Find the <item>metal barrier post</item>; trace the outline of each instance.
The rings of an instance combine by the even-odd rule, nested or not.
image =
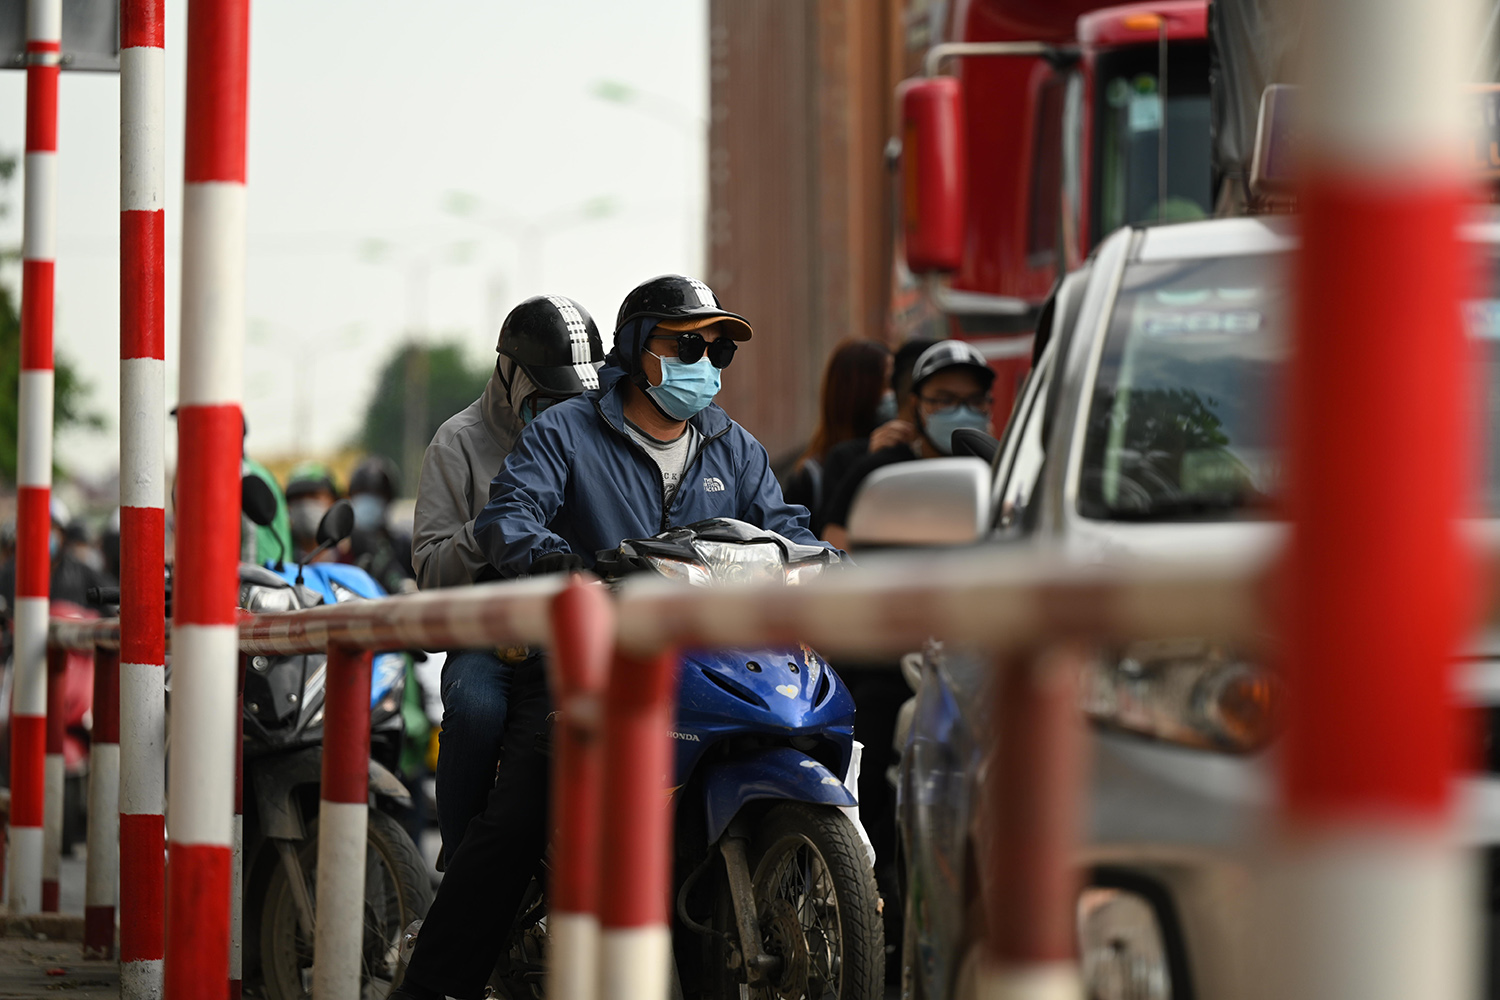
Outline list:
[[[65,785],[64,741],[66,728],[65,709],[66,674],[68,650],[50,646],[47,651],[47,703],[45,755],[45,790],[42,868],[42,912],[57,912],[59,908],[59,884]]]
[[[121,597],[120,712],[123,739],[120,749],[120,944],[122,1000],[145,1000],[161,996],[162,978],[165,859],[165,759],[164,634],[165,478],[164,257],[165,125],[164,1],[160,0],[120,0],[120,504]]]
[[[670,909],[672,830],[669,790],[673,764],[671,732],[678,667],[676,651],[668,651],[643,660],[617,653],[605,695],[604,750],[601,845],[599,996],[602,1000],[658,1000],[667,996],[671,960]]]
[[[53,406],[53,319],[58,78],[60,66],[61,0],[27,0],[27,85],[17,480],[17,527],[14,680],[11,725],[11,783],[10,907],[13,913],[33,913],[42,908],[46,687],[45,673],[50,565],[49,552]]]
[[[241,410],[245,261],[245,162],[249,16],[248,0],[194,0],[188,11],[184,214],[174,592],[172,762],[168,778],[169,843],[164,987],[166,1000],[225,997],[228,991],[234,766],[237,740],[236,686],[239,643],[236,614],[240,523],[240,467],[244,425]]]
[[[314,945],[313,994],[321,1000],[358,1000],[360,993],[367,827],[370,726],[371,652],[332,644],[327,651],[324,728],[316,887],[317,910]]]
[[[1285,619],[1288,732],[1281,756],[1283,897],[1274,912],[1280,952],[1269,967],[1290,977],[1274,994],[1300,1000],[1453,1000],[1473,994],[1479,889],[1452,835],[1454,778],[1461,744],[1453,681],[1454,662],[1476,603],[1459,533],[1461,517],[1470,516],[1471,419],[1483,409],[1467,405],[1475,379],[1461,318],[1473,261],[1460,236],[1468,193],[1459,160],[1472,142],[1461,92],[1481,36],[1469,0],[1383,0],[1359,5],[1323,0],[1307,6],[1309,36],[1301,160],[1302,247],[1297,261],[1288,501],[1293,527],[1286,592],[1279,605]]]
[[[94,653],[93,720],[89,773],[85,923],[83,950],[85,958],[114,958],[115,918],[119,871],[119,802],[120,780],[119,713],[119,653],[115,650],[96,646]]]
[[[1077,647],[1064,645],[1030,658],[999,657],[993,684],[993,724],[997,739],[986,771],[981,874],[985,886],[986,939],[977,995],[1015,1000],[1063,1000],[1082,997],[1074,946],[1077,897],[1075,848],[1079,845],[1086,750],[1077,694],[1077,680],[1085,656]]]
[[[547,995],[554,1000],[593,1000],[598,990],[599,892],[603,698],[613,644],[614,608],[604,588],[575,577],[553,601],[551,612],[553,635],[549,665],[554,703],[560,713],[553,731],[552,818],[552,854],[554,865],[549,892],[550,896]]]

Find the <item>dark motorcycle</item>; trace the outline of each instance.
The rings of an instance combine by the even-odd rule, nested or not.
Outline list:
[[[311,996],[319,803],[322,755],[325,655],[254,656],[246,664],[243,689],[244,765],[244,969],[247,988],[271,1000],[291,1000]],[[426,865],[398,817],[412,807],[411,795],[395,774],[404,731],[400,714],[407,656],[398,652],[376,655],[372,675],[370,788],[364,908],[363,997],[383,997],[393,987],[402,930],[425,913],[433,893]],[[379,585],[357,566],[321,563],[274,569],[250,564],[240,565],[239,606],[253,613],[286,611],[385,595]],[[268,487],[256,477],[243,481],[244,512],[254,523],[269,523],[276,508]],[[349,535],[353,519],[348,503],[341,501],[328,511],[318,529],[320,548],[331,547]]]

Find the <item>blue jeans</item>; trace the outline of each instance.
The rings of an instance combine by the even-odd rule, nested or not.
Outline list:
[[[515,666],[500,659],[492,650],[477,649],[451,652],[442,667],[441,691],[444,713],[439,738],[439,755],[436,770],[436,805],[445,858],[451,859],[472,819],[483,811],[496,779],[496,771],[504,740],[505,727]]]

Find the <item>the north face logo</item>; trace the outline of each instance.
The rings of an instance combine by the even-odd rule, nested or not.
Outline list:
[[[715,492],[722,492],[726,490],[724,482],[720,479],[716,477],[709,477],[704,479],[704,491],[710,493]]]

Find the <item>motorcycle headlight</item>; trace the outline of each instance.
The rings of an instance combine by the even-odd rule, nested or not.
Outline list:
[[[707,568],[697,562],[656,556],[648,556],[647,560],[653,568],[666,578],[680,581],[695,586],[708,586],[713,580]]]
[[[330,589],[334,596],[336,603],[341,603],[364,600],[364,598],[335,580],[329,580]]]
[[[1173,994],[1165,943],[1154,908],[1139,894],[1122,889],[1091,887],[1080,893],[1077,909],[1077,925],[1085,996],[1098,1000],[1170,1000]]]
[[[785,581],[787,586],[796,586],[805,584],[821,576],[827,565],[824,561],[810,561],[787,567]]]
[[[1083,695],[1085,714],[1102,724],[1190,747],[1245,753],[1261,749],[1272,739],[1280,700],[1279,687],[1269,673],[1204,643],[1144,643],[1135,645],[1117,660],[1097,662],[1085,681]]]
[[[786,573],[782,551],[774,542],[747,544],[733,544],[700,540],[693,544],[715,583],[785,582]]]
[[[290,587],[269,587],[256,584],[244,584],[240,586],[239,601],[240,607],[252,613],[277,613],[293,610],[295,605],[295,596]]]

